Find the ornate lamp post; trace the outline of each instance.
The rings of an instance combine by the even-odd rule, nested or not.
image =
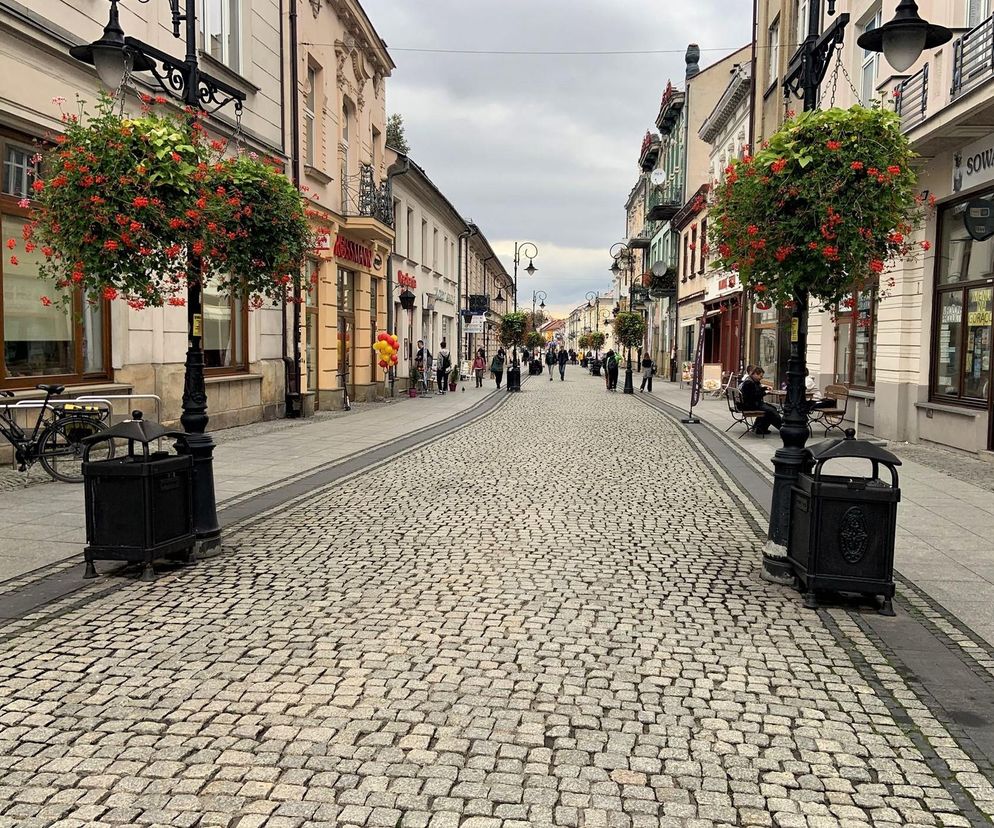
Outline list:
[[[131,72],[150,72],[164,92],[187,107],[199,111],[215,112],[232,103],[237,117],[241,115],[245,93],[200,70],[197,49],[197,0],[185,0],[185,8],[181,13],[181,0],[169,0],[172,17],[173,36],[179,38],[184,23],[186,55],[181,60],[135,38],[125,36],[119,20],[118,0],[110,0],[109,20],[100,39],[92,43],[71,48],[68,53],[76,59],[94,66],[102,83],[110,90],[118,90]],[[205,551],[220,545],[220,527],[217,520],[212,462],[214,442],[206,430],[208,424],[206,388],[204,378],[202,283],[198,277],[202,270],[202,259],[190,250],[188,254],[188,271],[187,306],[188,346],[186,357],[181,422],[188,436],[186,441],[194,463],[193,477],[194,525],[200,550]]]
[[[805,391],[807,325],[809,296],[807,291],[796,291],[791,322],[791,348],[787,366],[787,393],[780,436],[783,444],[774,455],[775,476],[768,537],[763,556],[763,578],[777,583],[793,584],[794,576],[786,555],[789,527],[791,491],[800,473],[811,466],[811,457],[805,446],[808,435],[808,407]],[[802,97],[804,112],[817,109],[819,88],[836,48],[841,46],[850,16],[843,12],[824,33],[819,33],[821,19],[821,0],[810,0],[807,36],[788,67],[783,83],[784,95]],[[884,51],[898,63],[891,63],[899,71],[898,62],[906,68],[913,64],[926,46],[939,45],[951,39],[951,31],[932,25],[918,18],[916,3],[912,0],[902,0],[892,21],[876,30],[864,34],[857,40],[860,46],[869,50]],[[835,15],[835,0],[827,0],[828,15]]]
[[[514,284],[513,311],[517,312],[517,280],[519,263],[524,258],[528,258],[529,262],[524,271],[531,277],[537,270],[533,263],[533,259],[537,257],[539,252],[537,246],[531,242],[515,242],[513,265],[513,280]],[[512,365],[508,368],[507,383],[508,391],[520,391],[520,367],[517,347],[514,347]]]
[[[634,300],[634,281],[633,277],[634,263],[634,250],[622,242],[617,242],[609,249],[613,260],[611,271],[616,276],[623,271],[627,273],[629,284],[629,310],[633,310]],[[631,347],[626,347],[626,367],[623,394],[634,394],[632,360]],[[620,259],[623,263],[619,264]]]
[[[533,322],[536,312],[536,300],[540,301],[539,307],[544,311],[546,305],[544,300],[548,298],[546,292],[542,291],[533,291],[533,311],[532,309]]]

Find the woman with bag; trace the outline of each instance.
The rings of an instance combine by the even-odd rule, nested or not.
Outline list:
[[[490,368],[491,372],[494,376],[496,381],[496,389],[500,389],[503,376],[506,357],[504,349],[500,348],[495,355],[491,363]]]
[[[476,388],[483,388],[483,379],[486,368],[485,353],[483,349],[479,349],[473,362],[472,366],[476,382]]]
[[[448,384],[448,375],[451,368],[451,361],[450,354],[447,348],[446,339],[442,338],[439,350],[437,354],[436,369],[437,393],[445,395]]]
[[[640,389],[640,393],[644,391],[648,388],[648,392],[652,394],[652,379],[655,372],[654,364],[648,353],[645,353],[641,361],[642,376],[642,380]]]

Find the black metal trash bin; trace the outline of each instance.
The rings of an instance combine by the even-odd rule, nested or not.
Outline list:
[[[168,430],[158,424],[143,421],[141,411],[134,411],[132,418],[82,441],[86,444],[82,467],[84,482],[87,545],[84,551],[86,566],[84,578],[96,578],[95,559],[143,563],[141,580],[154,580],[153,560],[166,558],[188,560],[195,542],[192,490],[192,455],[149,451],[149,444],[161,438],[185,441],[185,434]],[[128,440],[128,455],[106,460],[89,462],[89,453],[94,444],[111,439]],[[136,445],[141,446],[141,454],[134,453]]]
[[[589,363],[591,374],[595,376],[600,376],[601,362],[599,359],[592,359]]]
[[[824,590],[882,596],[881,614],[893,615],[892,600],[895,590],[893,574],[897,508],[900,498],[896,467],[902,464],[896,456],[875,444],[854,439],[854,431],[848,430],[845,437],[826,440],[812,447],[813,472],[801,474],[792,490],[788,555],[804,597],[804,606],[817,609],[817,591]],[[862,459],[871,461],[872,477],[824,474],[824,468],[829,460]],[[881,465],[890,470],[890,484],[880,478]]]

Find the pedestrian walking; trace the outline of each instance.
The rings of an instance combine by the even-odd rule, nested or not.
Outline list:
[[[616,391],[619,372],[619,364],[618,359],[613,350],[609,350],[605,356],[604,362],[604,366],[607,390],[612,391]]]
[[[550,383],[553,380],[553,368],[558,363],[554,349],[550,346],[546,351],[545,360],[548,370]]]
[[[648,393],[652,393],[652,381],[655,371],[655,366],[650,356],[646,352],[641,360],[642,378],[640,393],[648,389]]]
[[[436,367],[436,378],[438,393],[445,395],[448,381],[448,374],[451,367],[451,357],[444,337],[441,341],[439,350],[437,354]]]
[[[476,383],[475,387],[482,388],[483,384],[484,373],[486,369],[485,353],[483,349],[479,349],[473,362],[472,366],[474,373]]]
[[[503,348],[499,348],[491,362],[490,369],[496,381],[496,387],[499,391],[501,387],[506,359],[506,355]]]
[[[432,356],[429,350],[425,346],[424,341],[419,339],[417,343],[417,349],[414,364],[423,384],[425,393],[428,393],[428,384],[431,368]]]
[[[559,373],[561,381],[564,381],[566,366],[569,359],[569,356],[565,349],[560,349],[558,353],[558,361]]]
[[[767,435],[771,426],[779,430],[782,424],[782,419],[776,408],[771,404],[765,402],[763,398],[767,391],[766,387],[761,383],[765,373],[762,367],[756,366],[742,383],[739,388],[742,400],[740,410],[745,411],[761,411],[765,413],[755,419],[753,431],[756,435]]]

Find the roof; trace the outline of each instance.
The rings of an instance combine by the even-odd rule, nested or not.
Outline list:
[[[425,170],[407,155],[393,149],[397,156],[397,160],[390,167],[388,172],[393,177],[398,178],[412,173],[432,195],[436,196],[439,200],[449,211],[455,223],[461,225],[464,231],[468,232],[469,227],[456,208],[428,176]]]

